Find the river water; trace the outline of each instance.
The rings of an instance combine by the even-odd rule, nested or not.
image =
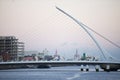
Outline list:
[[[0,70],[0,80],[120,80],[120,71],[116,72],[105,72],[102,70],[101,70],[98,72],[96,72],[92,67],[89,71],[89,72],[84,71],[80,71],[80,67],[78,66],[68,66],[64,67],[53,67],[49,69],[16,69],[4,70]]]

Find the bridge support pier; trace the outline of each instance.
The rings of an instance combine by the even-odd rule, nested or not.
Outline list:
[[[110,69],[110,65],[106,65],[106,71],[108,71],[109,73]]]
[[[83,71],[84,71],[84,67],[85,66],[81,65],[80,70]]]
[[[86,65],[86,71],[89,71],[89,67],[90,66]]]
[[[95,68],[96,72],[99,72],[99,65],[96,65]]]
[[[87,65],[85,66],[81,65],[80,70],[83,71],[84,71],[85,68],[85,71],[89,71],[89,66]]]

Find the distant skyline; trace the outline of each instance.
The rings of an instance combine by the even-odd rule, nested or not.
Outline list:
[[[56,10],[55,6],[57,6],[64,10],[68,13],[88,26],[103,35],[117,44],[120,45],[120,38],[119,34],[120,28],[120,0],[0,0],[0,36],[15,36],[21,41],[25,43],[25,50],[29,51],[37,51],[42,52],[46,47],[50,53],[53,54],[55,53],[56,49],[58,50],[58,54],[62,54],[60,55],[65,56],[72,57],[75,53],[77,48],[79,54],[82,55],[82,53],[86,53],[90,55],[100,56],[99,53],[100,53],[93,41],[90,38],[83,29],[72,20],[57,10]],[[120,49],[115,47],[96,35],[94,35],[97,39],[100,44],[112,55],[116,57],[120,57]]]

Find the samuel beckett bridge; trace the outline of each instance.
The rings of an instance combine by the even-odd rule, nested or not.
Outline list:
[[[89,31],[89,30],[93,32],[106,40],[115,46],[119,48],[120,48],[120,46],[116,44],[100,34],[95,31],[81,22],[76,19],[61,9],[57,7],[55,8],[70,18],[74,21],[81,27],[83,28],[81,29],[85,29],[84,30],[90,37],[94,42],[100,51],[102,55],[104,58],[104,60],[100,61],[26,61],[10,62],[0,62],[0,67],[1,69],[8,68],[8,69],[11,68],[21,68],[26,66],[24,65],[30,65],[28,66],[32,65],[30,66],[35,65],[33,66],[37,65],[38,66],[39,64],[39,68],[41,66],[46,67],[55,66],[59,66],[74,65],[80,65],[81,67],[80,66],[81,71],[83,71],[85,66],[86,71],[89,71],[89,65],[91,65],[95,66],[95,70],[98,71],[99,71],[100,66],[103,70],[104,68],[104,71],[118,71],[116,70],[120,69],[120,61],[115,58],[112,56],[110,56],[111,59],[109,59],[109,58],[105,56],[106,52],[104,50],[97,41],[92,35]],[[112,59],[112,61],[110,60]]]

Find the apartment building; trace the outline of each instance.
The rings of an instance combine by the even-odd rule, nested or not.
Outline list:
[[[0,36],[0,61],[16,61],[21,59],[22,58],[22,54],[24,54],[24,43],[23,42],[19,42],[17,38],[14,36]]]

